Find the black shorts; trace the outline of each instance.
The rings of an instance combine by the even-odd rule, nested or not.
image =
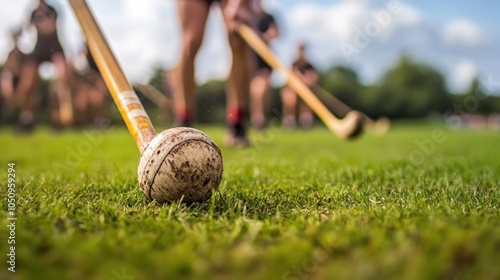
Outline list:
[[[262,70],[265,69],[271,71],[272,71],[272,67],[261,57],[256,53],[254,51],[254,57],[256,65],[256,71]]]
[[[12,81],[14,90],[17,89],[17,85],[18,87],[20,80],[20,76],[18,75],[16,75],[14,76]]]
[[[55,54],[61,53],[60,54],[64,55],[64,52],[60,43],[56,35],[49,37],[39,37],[36,45],[33,51],[29,56],[29,59],[38,63],[46,62],[50,62]]]

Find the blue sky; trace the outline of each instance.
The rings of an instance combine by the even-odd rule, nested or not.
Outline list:
[[[444,21],[459,17],[465,16],[475,21],[483,26],[493,28],[497,26],[499,22],[500,2],[492,0],[485,1],[459,0],[404,0],[403,2],[410,4],[420,10],[432,21]],[[327,6],[340,1],[324,0],[315,0],[311,1],[297,0],[281,0],[291,6],[306,2],[313,2],[322,6]],[[376,0],[372,1],[367,1],[379,4],[383,4],[389,2],[384,0]]]
[[[493,1],[445,0],[438,1],[422,0],[329,0],[264,0],[267,9],[277,15],[283,34],[272,46],[282,61],[289,64],[294,58],[297,41],[307,41],[309,45],[309,57],[317,67],[324,70],[335,64],[349,65],[357,71],[363,83],[368,84],[375,83],[404,52],[419,61],[432,64],[444,74],[452,91],[463,91],[474,76],[478,75],[483,79],[500,80],[500,66],[496,58],[500,45],[500,21],[497,15],[500,10],[500,2]],[[88,0],[127,76],[133,81],[145,81],[155,64],[169,69],[176,64],[180,50],[180,35],[174,0]],[[211,79],[223,79],[227,74],[230,63],[223,25],[218,9],[214,9],[207,26],[205,41],[197,60],[197,80],[201,82]],[[23,21],[36,0],[0,0],[0,38],[7,38],[8,31]],[[60,36],[70,58],[82,46],[79,28],[66,1],[60,0],[48,0],[56,3],[61,11]],[[383,26],[376,26],[375,14],[388,12],[388,4],[395,1],[404,8],[391,15],[390,20]],[[359,36],[356,30],[366,33],[371,28],[377,32],[369,37],[366,45],[355,45]],[[10,46],[8,40],[0,40],[0,64],[3,60]],[[27,30],[24,40],[24,48],[29,51],[34,35]],[[345,50],[354,48],[357,52],[347,56]],[[280,78],[277,74],[273,80],[280,85]]]
[[[437,22],[450,20],[457,17],[466,17],[484,26],[493,28],[498,26],[499,20],[500,2],[492,0],[485,1],[459,0],[404,0],[403,2],[410,4],[423,12],[428,19]],[[316,0],[315,2],[319,5],[326,6],[339,1],[323,0]],[[369,1],[379,4],[383,4],[389,2],[384,0],[377,0],[373,1]],[[305,1],[301,0],[288,0],[287,2],[295,4]]]
[[[424,0],[418,1],[407,1],[416,7],[422,10],[429,19],[435,21],[443,21],[450,20],[457,17],[466,17],[487,28],[494,28],[498,26],[499,21],[498,17],[500,9],[500,2],[496,1],[473,1],[469,0],[465,1],[442,0],[438,1]]]

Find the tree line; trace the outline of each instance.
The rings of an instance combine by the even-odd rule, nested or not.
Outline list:
[[[371,85],[365,85],[361,83],[357,74],[353,69],[346,66],[336,65],[320,74],[319,85],[352,108],[362,111],[374,119],[383,116],[395,119],[424,118],[430,116],[445,115],[462,112],[455,110],[459,104],[468,104],[468,113],[486,114],[500,113],[500,94],[487,87],[476,77],[465,92],[452,93],[447,89],[444,75],[430,65],[416,61],[407,56],[402,56],[377,82]],[[198,88],[196,113],[198,122],[203,123],[223,123],[225,119],[225,81],[213,80],[205,83]],[[155,67],[148,83],[168,95],[164,82],[164,70],[160,67]],[[273,88],[271,100],[271,117],[280,118],[281,112],[280,88]],[[160,116],[169,115],[160,113],[155,105],[138,91],[141,100],[154,121],[171,122],[167,120],[160,120]],[[40,104],[43,109],[48,106],[50,81],[42,80],[38,92]],[[119,123],[120,117],[113,103],[109,102],[110,107],[109,114],[114,123]],[[14,123],[17,118],[11,116],[8,121]]]
[[[377,82],[371,85],[363,85],[355,71],[350,67],[337,65],[321,73],[318,84],[327,91],[354,109],[362,111],[371,117],[376,118],[384,116],[394,119],[424,118],[430,116],[458,113],[455,109],[459,104],[469,104],[467,113],[488,114],[500,112],[500,94],[488,88],[476,77],[471,83],[468,89],[463,92],[451,92],[447,89],[445,76],[433,66],[416,61],[407,56],[402,56]],[[198,88],[197,110],[198,120],[203,123],[224,122],[225,81],[209,81]],[[280,117],[281,111],[280,88],[273,88],[271,102],[273,117]],[[161,90],[164,89],[162,69],[157,68],[149,83]]]

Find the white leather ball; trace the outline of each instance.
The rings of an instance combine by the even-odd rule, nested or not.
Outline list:
[[[143,193],[150,199],[163,203],[181,200],[186,203],[207,201],[211,196],[213,190],[217,189],[221,181],[223,172],[223,161],[221,151],[212,139],[204,133],[192,128],[180,127],[163,131],[154,137],[150,142],[140,158],[138,170],[138,178]]]

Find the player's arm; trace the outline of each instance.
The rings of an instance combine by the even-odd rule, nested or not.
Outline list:
[[[12,55],[11,57],[10,53],[5,64],[0,74],[0,84],[1,94],[6,98],[10,98],[13,94],[14,89],[13,86],[13,80],[14,76],[11,70],[12,59]]]
[[[241,22],[251,25],[255,19],[255,16],[251,8],[251,0],[228,0],[226,4],[223,7],[223,12],[224,16],[227,20],[228,27],[230,31],[235,31],[237,24]]]

